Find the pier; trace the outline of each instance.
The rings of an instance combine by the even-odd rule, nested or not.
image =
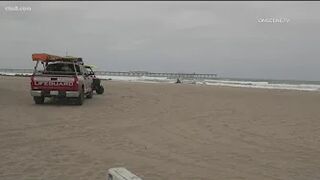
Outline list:
[[[154,72],[138,71],[121,72],[111,71],[96,71],[97,76],[98,75],[115,76],[127,76],[140,77],[144,76],[151,77],[161,77],[174,78],[193,79],[204,79],[204,78],[208,79],[212,79],[217,77],[217,74],[207,74],[189,73],[166,73],[162,72],[158,73]]]

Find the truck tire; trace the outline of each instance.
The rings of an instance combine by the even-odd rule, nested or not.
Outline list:
[[[78,105],[82,105],[84,100],[84,92],[83,87],[80,93],[79,97],[76,98],[76,104]]]
[[[96,90],[97,94],[103,94],[104,92],[104,87],[100,85]]]
[[[33,97],[35,104],[43,104],[44,102],[44,98],[45,100],[44,96],[35,96]]]
[[[86,97],[89,99],[91,99],[93,96],[93,90],[91,90],[87,95]]]

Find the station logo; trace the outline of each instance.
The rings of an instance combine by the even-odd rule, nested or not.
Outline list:
[[[266,18],[257,18],[257,22],[260,23],[281,23],[279,24],[285,23],[289,23],[290,21],[290,19],[288,18],[279,18],[270,17]]]

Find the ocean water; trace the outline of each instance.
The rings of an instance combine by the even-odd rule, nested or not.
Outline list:
[[[291,90],[308,91],[320,91],[320,81],[308,81],[286,80],[276,80],[254,79],[227,78],[216,78],[212,79],[181,79],[182,83],[189,84],[199,85],[218,86],[240,87],[249,88],[277,89]],[[142,76],[138,77],[132,76],[117,76],[97,75],[98,78],[106,80],[124,81],[131,82],[157,83],[175,83],[176,79],[169,78],[165,77],[156,77]],[[0,70],[0,75],[15,76],[27,76],[32,74],[32,70],[15,70],[9,69],[11,70],[5,69],[7,70]]]
[[[217,78],[213,79],[181,79],[182,83],[189,84],[203,85],[222,86],[238,87],[253,88],[276,89],[292,90],[311,91],[320,91],[320,81],[306,81],[284,80],[274,80],[244,79],[222,78]],[[104,76],[102,75],[98,78],[104,79],[108,79],[122,81],[140,82],[157,83],[175,83],[176,79],[169,78],[165,77],[149,77],[143,76],[139,77],[117,76]]]

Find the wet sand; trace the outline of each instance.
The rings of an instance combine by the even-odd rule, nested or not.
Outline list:
[[[29,93],[29,78],[0,76],[0,180],[34,179],[77,180],[106,179],[107,168],[122,166],[146,180],[191,180],[202,179],[211,180],[238,179],[260,180],[269,179],[312,180],[320,179],[320,92],[312,92],[223,87],[178,84],[154,84],[104,81],[105,95],[94,95],[93,99],[87,99],[81,107],[63,102],[48,102],[44,105],[35,105]]]

